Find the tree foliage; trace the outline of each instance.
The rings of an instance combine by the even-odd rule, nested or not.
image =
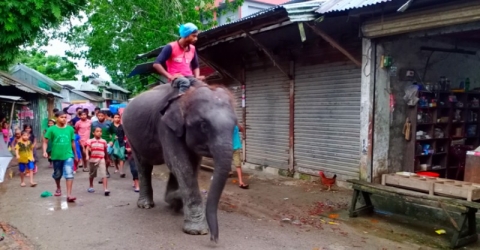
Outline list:
[[[214,7],[214,0],[127,0],[90,0],[86,10],[88,21],[71,29],[69,33],[63,34],[63,38],[70,44],[78,48],[67,55],[87,59],[92,68],[102,64],[106,69],[107,73],[112,77],[113,82],[122,85],[131,90],[138,90],[142,88],[139,79],[126,78],[128,74],[139,61],[134,60],[135,56],[154,49],[178,39],[178,28],[181,23],[190,22],[195,23],[202,30],[212,27],[215,23],[213,19],[213,13],[220,10]],[[222,11],[228,11],[239,7],[243,0],[232,2],[226,1],[226,4],[222,7]]]
[[[5,69],[13,62],[18,55],[21,46],[34,42],[38,37],[42,35],[44,30],[50,29],[58,26],[67,18],[73,15],[77,15],[82,6],[86,5],[87,0],[0,0],[0,68]]]
[[[16,62],[21,63],[31,68],[36,70],[45,75],[55,80],[77,80],[76,74],[77,76],[80,72],[77,68],[76,64],[65,57],[55,56],[47,56],[44,51],[31,50],[33,51],[22,51],[19,56],[16,60]]]

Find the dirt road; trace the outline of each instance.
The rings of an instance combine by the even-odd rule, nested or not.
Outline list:
[[[39,185],[34,188],[27,187],[21,188],[18,175],[7,179],[5,183],[0,184],[0,234],[4,231],[5,239],[0,242],[0,249],[62,249],[79,250],[88,248],[99,249],[236,249],[309,249],[406,249],[406,245],[375,237],[365,236],[344,225],[329,225],[337,229],[321,230],[314,227],[302,227],[293,222],[281,222],[277,219],[267,216],[247,216],[236,212],[234,206],[228,206],[228,199],[234,199],[235,195],[232,190],[237,190],[255,195],[255,185],[249,190],[232,189],[233,184],[225,191],[230,194],[223,197],[223,207],[226,211],[219,211],[220,240],[218,244],[211,243],[208,236],[190,236],[182,232],[183,215],[172,212],[162,200],[166,183],[163,179],[165,168],[155,167],[155,174],[158,180],[154,181],[154,199],[157,207],[149,210],[138,209],[136,205],[137,193],[133,192],[129,172],[126,179],[120,179],[118,174],[113,174],[109,181],[110,197],[103,196],[100,185],[96,184],[97,193],[92,194],[87,192],[88,184],[88,175],[80,171],[75,175],[74,194],[77,198],[76,203],[65,203],[65,196],[41,198],[40,194],[44,191],[54,192],[54,183],[51,177],[52,170],[48,168],[46,162],[42,159],[38,173],[35,177]],[[209,173],[202,173],[203,179],[208,179]]]

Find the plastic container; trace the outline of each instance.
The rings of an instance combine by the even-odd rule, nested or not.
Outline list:
[[[441,176],[440,175],[439,173],[431,172],[424,171],[420,172],[415,173],[420,176],[433,177],[437,178]]]

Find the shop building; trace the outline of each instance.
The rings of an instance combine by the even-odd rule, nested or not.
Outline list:
[[[348,18],[344,16],[334,17],[320,21],[321,16],[314,11],[325,1],[294,1],[296,2],[277,6],[242,19],[201,32],[196,47],[202,62],[215,69],[223,77],[219,80],[208,82],[225,84],[231,89],[237,100],[236,112],[239,120],[246,128],[246,138],[244,142],[244,160],[246,164],[268,168],[283,174],[301,173],[315,175],[320,171],[338,175],[338,179],[360,178],[360,164],[362,148],[360,139],[361,69],[361,53],[362,41],[358,36],[359,23],[348,22]],[[160,53],[158,49],[142,56],[153,58]]]
[[[348,1],[339,1],[328,1],[316,11],[327,19],[331,16],[346,15],[353,21],[357,20],[361,22],[360,35],[363,40],[361,131],[361,142],[366,145],[366,153],[362,158],[361,169],[370,175],[372,181],[379,182],[382,174],[401,171],[415,172],[426,171],[435,173],[441,177],[463,180],[463,171],[466,151],[480,146],[479,122],[478,124],[480,90],[480,78],[477,68],[479,63],[480,25],[478,18],[480,11],[480,1],[422,1],[378,0],[364,1],[357,6],[348,5]],[[418,88],[417,93],[406,98],[406,89]]]

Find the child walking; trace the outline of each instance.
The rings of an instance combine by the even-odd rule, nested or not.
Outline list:
[[[2,131],[3,137],[5,144],[8,144],[9,141],[11,136],[11,131],[9,127],[9,123],[7,122],[3,122],[2,127]]]
[[[88,164],[86,158],[86,141],[91,138],[90,137],[91,129],[92,122],[88,119],[87,112],[84,111],[80,113],[80,120],[75,123],[75,130],[80,137],[81,152],[82,156],[83,164],[83,172],[87,172],[88,170]]]
[[[34,146],[29,139],[29,133],[24,130],[21,134],[21,139],[16,143],[15,147],[16,157],[19,163],[20,176],[21,180],[21,187],[25,187],[26,185],[24,181],[25,173],[27,169],[33,172],[34,168],[34,156],[33,154]],[[33,179],[34,174],[30,174],[30,186],[35,188],[36,184]]]
[[[132,150],[127,139],[126,142],[126,147],[125,149],[127,157],[127,160],[129,164],[131,173],[133,178],[133,183],[132,187],[133,187],[135,192],[139,192],[139,191],[138,170],[136,166]]]
[[[80,141],[80,137],[75,131],[75,146],[76,154],[78,158],[74,161],[74,173],[75,175],[78,168],[80,161],[81,163],[82,157],[82,151]]]
[[[239,182],[239,187],[243,189],[248,189],[249,185],[244,183],[243,181],[241,165],[241,161],[242,145],[240,134],[243,130],[243,128],[239,124],[234,127],[233,138],[233,143],[232,141],[234,153],[233,154],[233,161],[234,165],[236,168],[238,176]]]
[[[125,137],[125,133],[123,127],[121,123],[121,118],[120,114],[114,114],[113,117],[113,124],[112,128],[114,133],[114,143],[117,142],[120,149],[117,151],[124,153],[125,151],[125,143],[124,139]],[[116,169],[114,173],[120,172],[120,176],[121,178],[125,178],[124,167],[125,155],[120,154],[120,155],[115,154],[115,150],[111,155],[110,153],[110,158],[114,164]]]
[[[49,164],[49,168],[51,168],[53,167],[52,162],[50,157],[51,153],[51,142],[50,140],[47,146],[47,152],[49,157],[48,158]],[[49,128],[55,125],[56,123],[54,119],[50,119],[48,122],[47,127],[47,129],[45,129],[43,134],[45,139],[45,135],[48,129]],[[58,110],[57,111],[58,113]]]
[[[108,186],[107,179],[106,156],[107,158],[107,143],[102,137],[102,128],[98,127],[93,131],[94,138],[87,140],[86,144],[87,148],[87,152],[86,157],[89,163],[89,177],[90,187],[88,188],[88,192],[91,193],[95,192],[93,185],[93,181],[98,175],[102,180],[104,191],[104,196],[109,196],[110,192],[107,187]]]
[[[34,167],[33,174],[37,173],[38,168],[37,165],[37,156],[36,151],[37,141],[35,136],[32,130],[32,126],[28,124],[24,124],[23,129],[23,131],[25,131],[28,133],[30,142],[33,144]],[[29,174],[30,173],[27,173],[27,177]],[[33,171],[29,171],[27,172],[31,172]]]
[[[66,180],[67,198],[67,202],[73,202],[77,199],[72,194],[72,189],[74,176],[73,169],[74,159],[77,159],[75,143],[74,131],[73,127],[67,125],[67,115],[62,110],[56,113],[57,121],[56,119],[57,124],[51,127],[47,130],[43,144],[43,157],[48,158],[47,150],[49,141],[51,141],[51,155],[50,155],[54,168],[54,172],[52,176],[55,181],[57,189],[54,195],[57,196],[61,196],[62,194],[60,185],[60,181],[63,176]]]

